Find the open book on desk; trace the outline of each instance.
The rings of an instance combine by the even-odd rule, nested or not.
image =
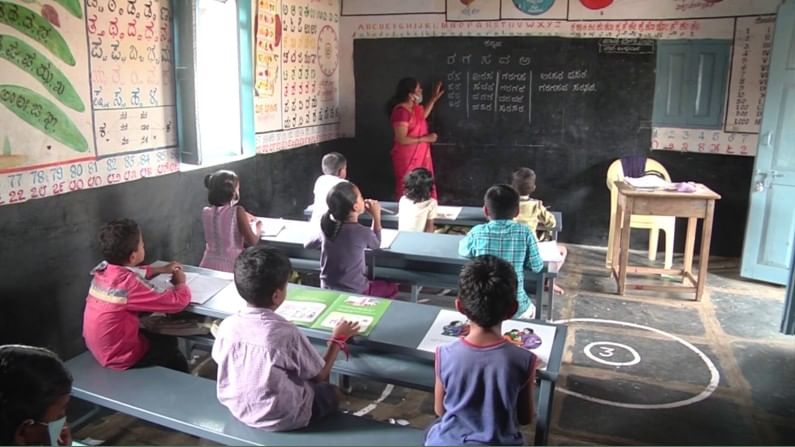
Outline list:
[[[198,304],[203,304],[232,282],[231,279],[225,279],[213,277],[191,272],[185,272],[186,280],[186,284],[191,291],[191,303]],[[173,287],[170,274],[161,274],[149,281],[160,290],[165,290],[170,287]]]

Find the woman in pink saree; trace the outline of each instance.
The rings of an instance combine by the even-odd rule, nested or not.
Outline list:
[[[395,189],[397,201],[403,194],[403,184],[405,175],[414,169],[420,167],[427,168],[433,175],[433,164],[431,155],[430,144],[437,140],[437,133],[429,132],[427,120],[436,102],[444,93],[441,82],[435,84],[431,98],[423,105],[423,91],[419,82],[412,78],[404,78],[399,81],[394,95],[389,103],[390,119],[394,134],[394,139],[391,155],[395,177]],[[435,187],[432,192],[432,197],[437,199],[437,193]]]

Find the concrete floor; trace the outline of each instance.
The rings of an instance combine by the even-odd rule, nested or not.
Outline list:
[[[706,293],[698,304],[685,295],[630,290],[624,298],[615,295],[616,286],[604,267],[604,249],[569,246],[569,258],[559,281],[567,294],[555,298],[554,317],[569,324],[569,334],[553,412],[550,444],[557,445],[610,444],[795,445],[795,339],[777,333],[783,307],[784,288],[739,279],[737,260],[712,258]],[[430,393],[353,379],[354,389],[342,406],[356,412],[375,402],[375,407],[365,416],[424,428],[433,418],[433,399]],[[123,415],[108,413],[76,431],[75,440],[103,440],[105,445],[191,445],[212,443],[155,426]],[[452,296],[423,295],[432,304],[452,306]],[[212,374],[212,365],[204,364],[204,374]],[[529,428],[525,438],[533,439]]]

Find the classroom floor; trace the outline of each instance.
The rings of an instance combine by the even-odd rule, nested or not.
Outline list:
[[[624,297],[615,296],[615,284],[604,267],[604,249],[569,245],[569,259],[558,282],[567,292],[554,300],[554,318],[569,325],[567,344],[554,404],[550,440],[551,445],[630,444],[795,445],[795,339],[777,333],[783,307],[784,288],[739,279],[738,260],[712,257],[706,293],[701,302],[694,302],[684,295],[632,290]],[[342,404],[344,408],[379,420],[424,427],[434,418],[432,394],[352,378],[354,389]],[[74,433],[75,440],[104,441],[104,445],[214,445],[208,442],[108,411]],[[451,306],[454,297],[425,294],[421,297],[432,304]],[[213,364],[200,356],[197,360],[203,375],[212,375]],[[633,261],[644,262],[641,254],[633,254]],[[527,429],[526,438],[532,440],[532,429]]]

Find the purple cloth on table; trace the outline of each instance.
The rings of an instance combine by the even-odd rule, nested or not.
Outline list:
[[[646,156],[642,154],[638,155],[632,155],[626,156],[621,158],[621,162],[623,171],[625,177],[632,177],[634,178],[643,176],[645,172]]]

